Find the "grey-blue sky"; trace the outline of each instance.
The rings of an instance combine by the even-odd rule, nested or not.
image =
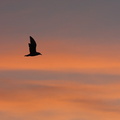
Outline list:
[[[1,1],[0,8],[1,6],[1,12],[0,10],[1,18],[1,34],[4,35],[13,36],[28,35],[30,34],[42,37],[51,37],[59,38],[62,40],[76,40],[81,43],[102,44],[106,44],[110,43],[115,44],[119,42],[120,34],[119,36],[120,27],[119,23],[120,19],[119,10],[120,12],[120,1],[116,0],[112,1],[113,0],[90,0],[92,1],[86,0],[87,1],[81,0],[66,0],[62,1],[56,0],[40,0],[42,1],[34,0],[36,1],[28,0],[14,0],[10,1],[6,0],[5,1]],[[85,38],[84,40],[83,42],[83,38]]]

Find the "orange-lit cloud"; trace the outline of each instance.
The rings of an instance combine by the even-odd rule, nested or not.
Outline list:
[[[35,119],[48,119],[48,116],[50,120],[57,118],[59,119],[57,120],[64,119],[68,120],[72,118],[75,119],[87,119],[91,120],[94,119],[92,118],[97,119],[98,115],[100,120],[101,119],[112,120],[116,115],[116,120],[120,117],[119,114],[120,109],[119,108],[120,100],[119,102],[120,97],[119,95],[120,89],[120,85],[118,84],[95,85],[79,84],[77,83],[79,82],[59,81],[54,81],[56,80],[51,81],[47,80],[48,81],[38,81],[30,80],[32,81],[25,80],[19,81],[21,80],[1,80],[0,95],[1,96],[0,101],[0,111],[9,116],[9,115],[13,116],[17,118],[21,117],[22,119],[29,118],[30,120]],[[88,114],[88,116],[85,115]]]

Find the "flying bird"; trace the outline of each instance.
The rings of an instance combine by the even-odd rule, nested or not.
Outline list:
[[[26,57],[31,56],[43,55],[41,53],[37,52],[36,51],[36,47],[37,45],[34,39],[30,36],[30,43],[28,43],[30,54],[25,55]]]

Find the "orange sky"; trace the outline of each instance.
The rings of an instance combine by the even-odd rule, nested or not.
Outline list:
[[[38,119],[47,120],[83,120],[81,119],[90,120],[119,120],[120,116],[119,114],[120,110],[120,94],[119,96],[120,88],[119,82],[120,76],[120,67],[119,56],[116,56],[120,53],[116,50],[118,50],[119,46],[110,45],[106,50],[106,45],[99,45],[95,46],[91,45],[79,45],[70,43],[69,45],[63,42],[53,40],[51,43],[43,43],[43,47],[38,41],[38,50],[42,51],[43,55],[35,57],[24,57],[28,52],[27,40],[24,46],[20,45],[16,51],[14,51],[14,46],[8,53],[12,54],[5,55],[3,51],[0,64],[1,75],[0,84],[1,82],[0,91],[0,111],[2,111],[1,116],[0,114],[1,119],[10,120],[19,118],[23,120],[40,120]],[[76,74],[76,76],[72,77],[71,74]],[[81,77],[84,73],[86,77]],[[113,48],[115,53],[111,53],[114,51],[110,49]],[[108,77],[104,76],[108,74]],[[58,72],[59,74],[55,73]],[[48,78],[45,77],[48,76]]]
[[[120,57],[118,56],[119,52],[118,50],[119,46],[118,45],[114,46],[110,45],[106,48],[106,46],[104,45],[99,45],[95,46],[91,45],[79,45],[70,43],[68,46],[65,42],[61,42],[58,40],[54,40],[50,42],[52,43],[44,43],[44,41],[42,46],[39,41],[38,44],[38,51],[41,51],[43,55],[42,56],[32,57],[25,57],[23,56],[29,52],[28,50],[27,41],[23,47],[21,43],[16,52],[13,44],[9,52],[7,53],[1,52],[2,56],[0,66],[1,70],[4,69],[15,70],[15,69],[19,70],[20,69],[25,69],[42,70],[67,71],[76,71],[92,73],[100,72],[105,73],[119,74],[120,66],[120,61],[119,63]],[[43,47],[44,45],[45,47],[45,48]],[[39,47],[40,45],[40,49]],[[22,50],[21,48],[22,46]]]

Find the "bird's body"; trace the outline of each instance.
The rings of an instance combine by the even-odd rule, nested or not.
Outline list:
[[[36,46],[37,46],[35,41],[30,35],[30,41],[29,45],[28,43],[29,47],[30,54],[24,56],[27,56],[25,57],[32,56],[43,55],[41,53],[37,52],[36,51]]]

